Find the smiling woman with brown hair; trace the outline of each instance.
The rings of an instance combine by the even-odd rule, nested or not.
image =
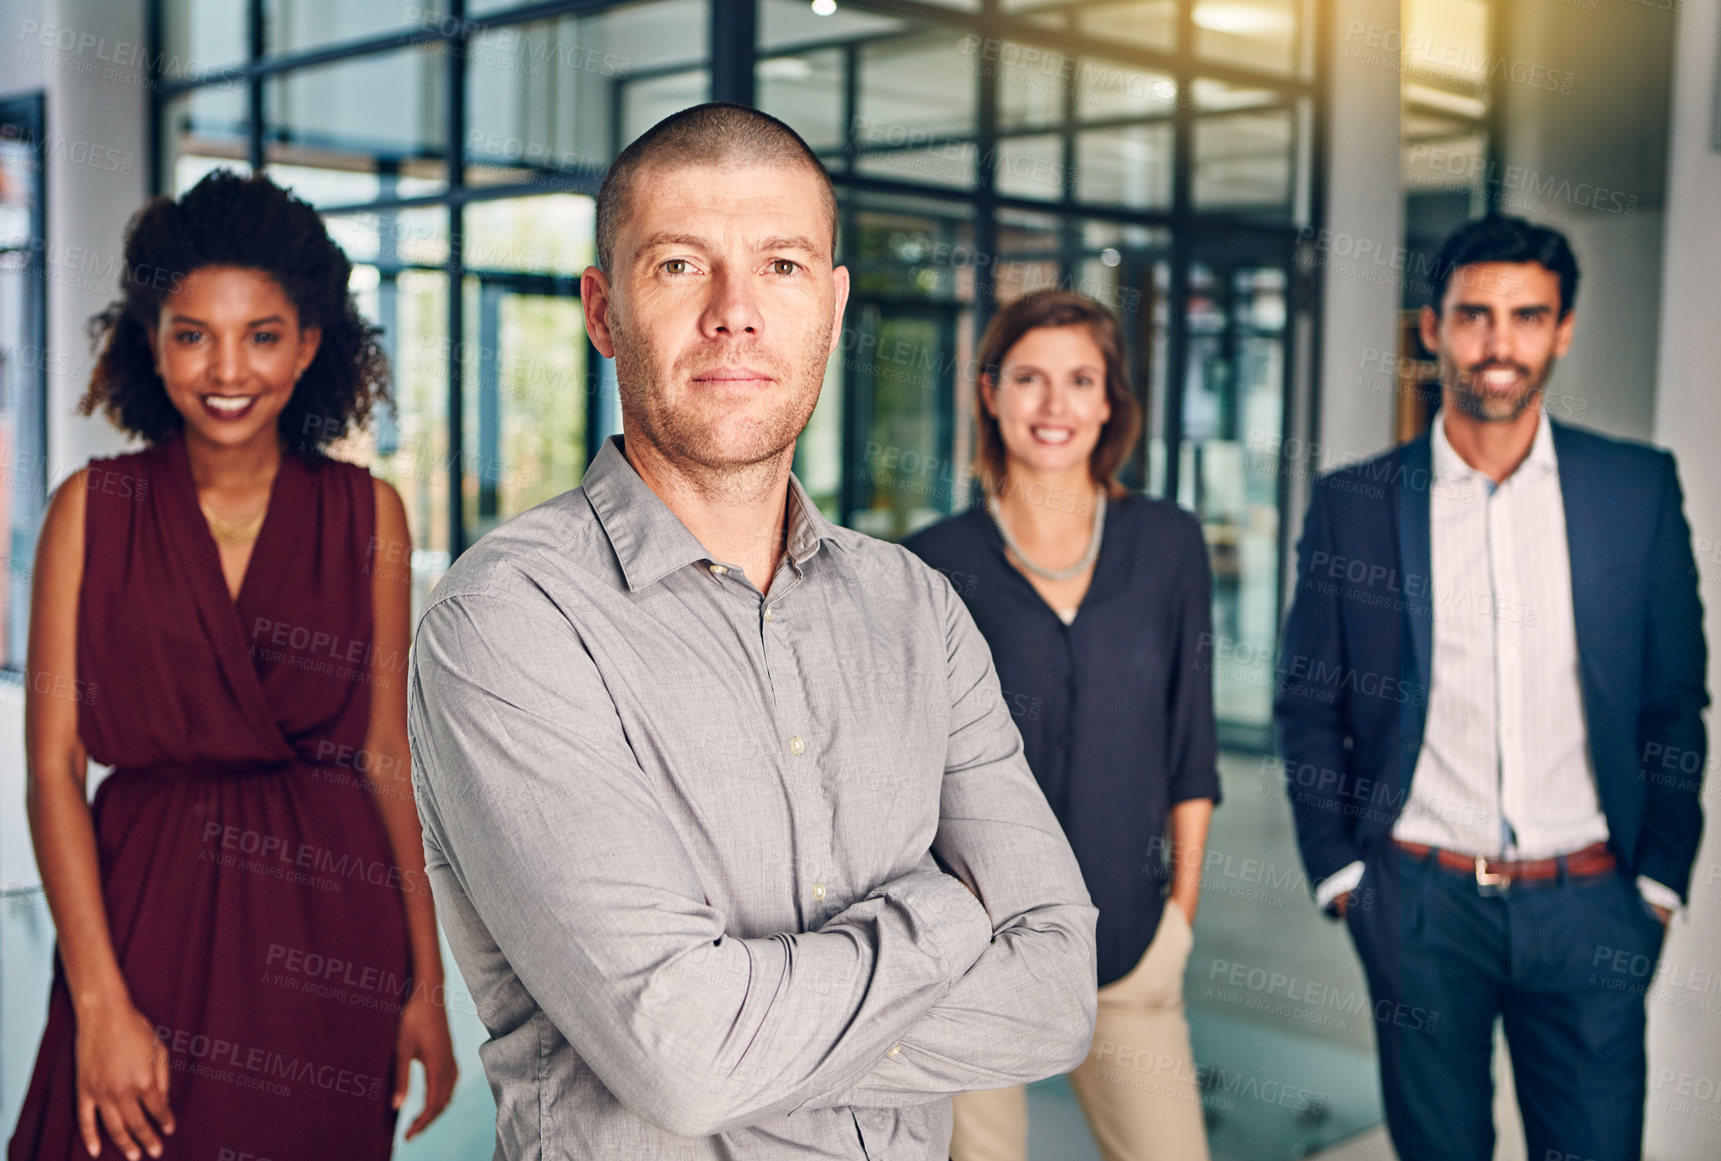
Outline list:
[[[93,461],[56,490],[40,536],[29,642],[27,711],[28,819],[59,941],[46,1029],[9,1155],[14,1160],[85,1156],[388,1157],[412,1058],[425,1065],[428,1094],[415,1134],[447,1104],[456,1075],[441,994],[440,955],[408,770],[404,684],[409,598],[405,570],[374,567],[409,549],[404,507],[391,486],[322,452],[386,397],[387,364],[346,290],[351,267],[312,209],[267,180],[215,172],[180,198],[150,201],[128,227],[121,300],[92,323],[104,347],[85,403],[146,443],[142,451]],[[87,802],[88,760],[114,768]]]
[[[1172,503],[1129,492],[1114,479],[1140,429],[1117,320],[1097,303],[1073,293],[1028,294],[998,311],[982,337],[977,355],[977,500],[970,509],[911,537],[905,545],[943,573],[963,576],[962,596],[987,641],[1030,766],[1074,850],[1097,908],[1098,1014],[1090,1055],[1069,1077],[1106,1161],[1200,1161],[1208,1151],[1181,995],[1210,811],[1219,797],[1210,674],[1198,652],[1210,628],[1211,589],[1204,537],[1195,518]],[[1020,1086],[956,1096],[953,1161],[1022,1161],[1027,1155],[1027,1104]]]

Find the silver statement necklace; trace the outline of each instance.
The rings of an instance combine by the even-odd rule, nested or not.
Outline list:
[[[993,522],[1006,546],[1022,563],[1027,570],[1040,578],[1051,581],[1062,581],[1077,577],[1095,563],[1101,546],[1107,502],[1105,488],[1098,491],[1089,543],[1082,557],[1065,569],[1052,569],[1041,566],[1027,556],[1004,522],[996,496],[988,495],[987,508]]]

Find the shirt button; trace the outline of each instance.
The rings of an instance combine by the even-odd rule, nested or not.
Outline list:
[[[826,889],[822,883],[815,883],[813,886],[813,897],[815,901],[824,901],[826,894]]]
[[[795,736],[790,739],[790,748],[793,754],[799,756],[804,752],[805,744],[799,736]]]
[[[726,566],[719,564],[710,564],[709,571],[716,576],[723,576],[729,571]]]
[[[774,614],[771,607],[767,606],[764,611],[764,620],[769,622],[774,620]]]
[[[898,1055],[900,1051],[900,1044],[892,1046],[887,1053],[887,1057],[894,1057]]]

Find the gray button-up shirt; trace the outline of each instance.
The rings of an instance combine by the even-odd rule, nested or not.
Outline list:
[[[612,436],[576,488],[488,534],[441,579],[417,628],[408,701],[413,770],[430,878],[445,933],[491,1037],[480,1051],[497,1104],[498,1158],[945,1158],[951,1093],[1031,1081],[1075,1067],[1086,1054],[1095,1011],[1094,911],[1068,844],[1029,771],[984,641],[947,581],[904,549],[829,524],[791,477],[787,552],[765,598],[736,564],[715,561],[633,470]]]

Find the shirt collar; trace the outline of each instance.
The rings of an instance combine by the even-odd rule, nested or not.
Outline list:
[[[1431,427],[1431,451],[1436,480],[1443,481],[1468,479],[1473,477],[1487,484],[1491,492],[1494,484],[1486,475],[1467,464],[1451,446],[1445,431],[1446,410],[1442,408]],[[1508,480],[1520,476],[1529,477],[1558,471],[1550,421],[1544,409],[1538,408],[1538,425],[1529,454]]]
[[[623,435],[608,436],[583,476],[583,489],[617,556],[630,592],[641,591],[684,565],[712,560],[708,551],[643,480],[623,453]],[[834,527],[813,502],[798,479],[791,472],[788,493],[788,557],[798,569],[826,542],[841,546]]]

